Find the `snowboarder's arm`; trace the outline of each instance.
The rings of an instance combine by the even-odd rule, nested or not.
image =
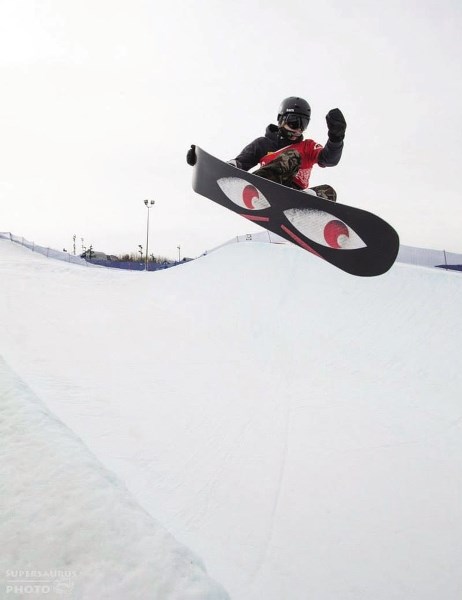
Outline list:
[[[258,164],[263,156],[267,153],[267,146],[265,137],[261,137],[248,144],[235,159],[228,161],[231,164],[243,170],[247,171]]]
[[[328,140],[328,141],[320,153],[318,157],[318,165],[322,167],[327,167],[336,166],[339,162],[342,154],[343,148],[343,141],[335,143]]]
[[[337,165],[341,157],[343,149],[343,141],[346,129],[346,121],[341,111],[337,108],[330,110],[326,116],[326,120],[328,129],[328,141],[321,152],[318,158],[318,164],[322,167],[333,166]]]

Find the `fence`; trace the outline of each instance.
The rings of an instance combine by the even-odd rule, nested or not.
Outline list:
[[[399,251],[397,261],[404,263],[430,267],[435,267],[452,270],[462,271],[462,255],[454,253],[448,252],[445,250],[438,250],[419,248],[401,245]]]
[[[0,232],[0,239],[7,239],[13,242],[21,245],[35,252],[37,252],[49,258],[53,258],[67,262],[83,265],[95,265],[114,268],[141,271],[145,271],[145,261],[121,261],[94,259],[88,260],[71,254],[67,252],[60,251],[38,245],[29,241],[22,237],[14,235],[9,232]],[[182,263],[175,262],[167,263],[159,263],[149,262],[148,271],[156,271],[161,270],[175,266]]]
[[[401,245],[398,253],[397,262],[435,268],[440,268],[462,272],[462,254],[451,253],[445,250],[434,250]],[[278,235],[268,231],[262,231],[249,234],[236,236],[227,242],[211,250],[217,250],[229,244],[245,242],[254,242],[278,244],[284,244],[291,243]]]
[[[145,262],[135,261],[117,261],[113,260],[91,259],[91,264],[95,264],[101,266],[112,268],[131,270],[142,271],[146,270]],[[166,263],[157,263],[150,261],[148,265],[148,271],[154,271],[163,270],[175,266],[181,263],[176,262]]]
[[[33,251],[41,254],[49,258],[52,258],[68,262],[84,265],[88,264],[85,260],[78,256],[75,256],[69,253],[56,250],[46,247],[41,246],[29,241],[22,237],[13,235],[9,232],[0,232],[0,239],[7,239],[19,244]]]

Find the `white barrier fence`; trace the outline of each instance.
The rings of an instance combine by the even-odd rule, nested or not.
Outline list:
[[[445,250],[436,250],[400,245],[397,262],[402,263],[430,267],[445,267],[449,269],[453,269],[458,266],[462,272],[462,254],[453,253]],[[291,243],[279,236],[269,231],[262,231],[260,232],[237,236],[214,249],[215,250],[231,243],[252,242],[262,242],[280,244]]]
[[[22,237],[13,234],[9,232],[0,232],[0,239],[6,239],[19,244],[35,252],[37,252],[47,257],[82,265],[88,265],[87,261],[78,256],[75,256],[69,253],[56,250],[46,247],[41,246],[29,241]]]
[[[419,248],[401,245],[399,251],[397,259],[398,262],[430,267],[441,267],[452,268],[456,266],[462,267],[462,254],[458,254],[446,251],[447,250],[438,250]]]

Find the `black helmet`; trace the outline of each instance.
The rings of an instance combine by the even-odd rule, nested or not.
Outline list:
[[[278,124],[282,125],[286,120],[289,115],[295,115],[300,118],[300,129],[305,130],[309,123],[311,115],[311,108],[307,101],[299,97],[288,97],[281,102],[278,113]]]

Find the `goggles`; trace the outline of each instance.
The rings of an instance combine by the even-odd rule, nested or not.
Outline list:
[[[283,124],[287,125],[292,129],[297,130],[295,129],[299,129],[303,132],[308,126],[310,119],[309,117],[297,114],[288,114],[283,117]]]

